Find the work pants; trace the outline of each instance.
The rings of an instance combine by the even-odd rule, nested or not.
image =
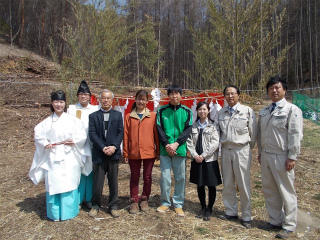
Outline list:
[[[228,146],[222,146],[221,151],[221,165],[223,181],[224,186],[222,194],[223,200],[225,207],[225,211],[226,215],[233,216],[238,216],[238,206],[237,195],[236,182],[239,188],[242,216],[242,221],[251,221],[251,202],[250,179],[250,171],[252,158],[250,145],[248,144],[237,148],[228,148]]]
[[[294,187],[294,170],[286,171],[285,162],[288,156],[284,155],[279,155],[265,152],[261,152],[261,165],[262,187],[263,192],[265,197],[266,205],[267,210],[269,215],[269,222],[274,225],[278,226],[282,226],[282,228],[291,231],[295,231],[297,223],[297,215],[298,211],[297,202],[297,198],[296,193]]]

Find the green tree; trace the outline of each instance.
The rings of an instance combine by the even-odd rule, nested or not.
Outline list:
[[[69,45],[69,50],[68,57],[64,57],[60,74],[64,79],[80,81],[84,77],[90,80],[100,80],[109,85],[119,82],[124,76],[124,67],[122,64],[123,59],[127,56],[130,50],[130,46],[126,43],[131,36],[128,32],[127,26],[122,15],[118,14],[117,10],[113,2],[108,0],[102,1],[90,1],[86,4],[80,3],[79,1],[71,0],[73,12],[75,17],[74,22],[65,20],[61,36]],[[53,46],[51,46],[53,57],[55,51]]]
[[[159,74],[160,70],[164,67],[164,61],[160,60],[163,53],[158,41],[157,42],[154,29],[154,25],[151,18],[148,16],[146,16],[147,20],[143,23],[141,27],[139,36],[140,44],[139,43],[140,60],[142,64],[143,69],[141,77],[145,86],[157,86],[157,79],[159,78]],[[158,63],[159,60],[159,65]]]
[[[164,67],[164,62],[162,59],[163,51],[160,45],[159,38],[157,41],[155,25],[157,24],[153,22],[153,18],[148,15],[145,10],[142,10],[145,2],[138,0],[128,0],[127,5],[124,7],[127,11],[127,17],[128,25],[134,37],[131,45],[133,50],[130,52],[132,52],[129,63],[131,66],[132,72],[129,74],[132,74],[135,83],[139,86],[157,86],[159,81],[160,70]]]
[[[208,16],[205,28],[199,29],[192,29],[194,41],[194,48],[193,52],[195,61],[196,68],[201,77],[201,81],[197,81],[198,86],[206,89],[216,87],[221,89],[227,84],[233,84],[237,85],[241,88],[245,88],[250,83],[255,86],[261,88],[268,76],[279,72],[281,64],[289,47],[284,48],[280,51],[276,53],[272,52],[279,43],[283,21],[284,11],[271,18],[277,7],[278,3],[271,0],[267,0],[263,1],[259,0],[248,1],[240,0],[210,0],[208,3]],[[270,26],[270,20],[275,20]],[[263,71],[259,70],[263,67]],[[263,65],[261,64],[263,59]]]

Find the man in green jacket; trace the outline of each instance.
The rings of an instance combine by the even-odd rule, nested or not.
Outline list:
[[[186,163],[187,150],[186,141],[190,134],[192,129],[192,112],[188,107],[181,105],[182,89],[176,85],[172,85],[166,90],[169,98],[169,104],[165,105],[158,109],[157,116],[157,127],[160,143],[160,160],[161,178],[160,182],[161,192],[161,206],[157,208],[157,212],[164,212],[168,211],[171,204],[170,198],[171,180],[171,169],[173,169],[175,184],[175,190],[172,198],[175,211],[178,216],[184,216],[184,213],[182,209],[184,202],[185,195]]]

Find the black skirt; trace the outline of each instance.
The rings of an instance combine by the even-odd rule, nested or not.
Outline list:
[[[193,159],[191,163],[190,176],[190,182],[198,185],[199,186],[216,186],[221,184],[222,183],[221,178],[218,161],[205,162],[205,159],[202,163],[198,163],[194,160]],[[198,138],[196,144],[196,151],[200,156],[203,152],[202,143],[202,137],[203,129],[200,129],[199,137]]]
[[[191,163],[190,176],[190,182],[198,185],[199,186],[216,186],[221,184],[222,183],[221,178],[218,161],[205,162],[205,159],[202,163],[198,163],[194,160],[193,159]]]

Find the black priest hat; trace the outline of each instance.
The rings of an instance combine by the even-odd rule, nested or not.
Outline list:
[[[88,85],[85,80],[82,80],[78,89],[77,94],[77,96],[80,92],[85,93],[89,93],[91,96],[91,92],[88,86]]]

